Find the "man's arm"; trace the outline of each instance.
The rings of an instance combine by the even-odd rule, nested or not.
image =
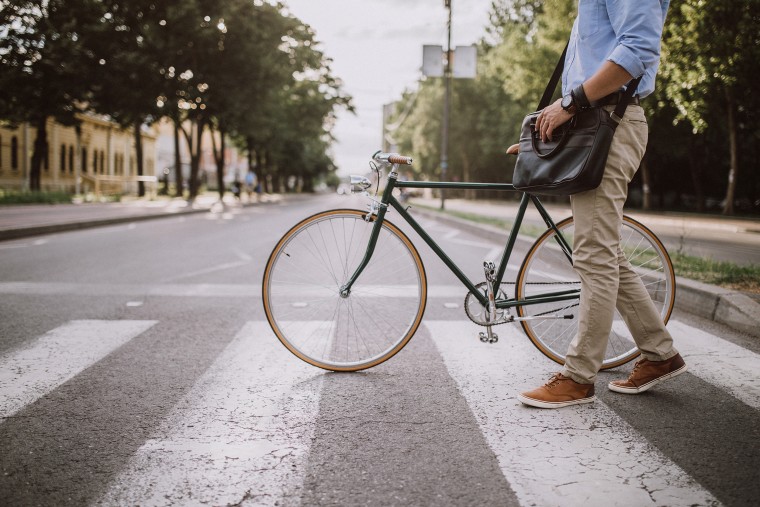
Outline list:
[[[607,0],[606,6],[611,25],[617,39],[618,44],[594,75],[583,83],[583,91],[590,102],[596,101],[618,90],[632,79],[644,74],[646,70],[659,60],[663,21],[663,12],[660,0],[611,1]],[[544,141],[550,139],[554,129],[568,121],[573,116],[562,109],[558,101],[546,108],[537,120],[536,126]]]

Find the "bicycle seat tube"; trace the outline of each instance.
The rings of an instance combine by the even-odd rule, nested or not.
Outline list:
[[[380,201],[378,204],[377,213],[364,257],[356,270],[344,285],[340,289],[340,293],[341,297],[346,298],[350,295],[350,291],[353,284],[368,264],[373,254],[386,212],[388,208],[388,204],[392,198],[392,194],[398,176],[397,171],[398,166],[394,163],[387,181],[386,186]],[[368,213],[373,214],[372,207]]]

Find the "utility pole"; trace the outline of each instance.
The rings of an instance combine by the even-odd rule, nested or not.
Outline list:
[[[446,181],[448,165],[448,151],[450,104],[451,97],[452,75],[452,54],[451,43],[452,11],[451,0],[444,0],[445,6],[448,10],[447,37],[446,53],[444,78],[445,88],[443,118],[442,125],[441,164],[441,181]],[[445,190],[441,188],[441,200],[440,209],[445,209]]]

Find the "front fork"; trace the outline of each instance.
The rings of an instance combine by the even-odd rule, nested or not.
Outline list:
[[[388,177],[386,187],[384,191],[380,202],[372,202],[366,218],[367,221],[371,221],[373,214],[376,214],[373,227],[365,254],[360,264],[352,275],[340,289],[340,296],[343,298],[348,298],[350,294],[352,286],[368,264],[374,252],[385,215],[388,209],[388,205],[398,176],[397,171],[398,166],[394,164]]]

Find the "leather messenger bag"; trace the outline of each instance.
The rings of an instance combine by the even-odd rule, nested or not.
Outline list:
[[[513,185],[519,190],[532,194],[555,195],[570,195],[596,188],[601,183],[607,158],[615,131],[623,117],[628,104],[633,96],[641,78],[631,80],[612,114],[600,106],[596,106],[580,111],[569,121],[553,132],[552,140],[544,143],[535,128],[536,120],[542,109],[548,106],[563,70],[567,50],[566,46],[542,97],[536,112],[527,115],[522,124],[519,152],[514,172]]]

